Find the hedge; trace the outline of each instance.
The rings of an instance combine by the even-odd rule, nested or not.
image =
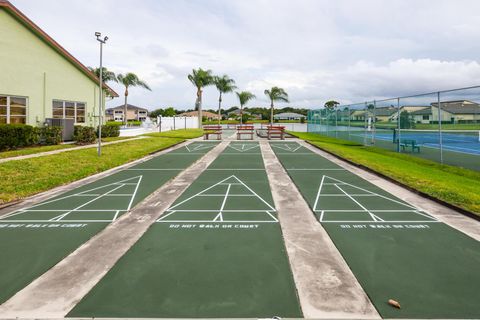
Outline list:
[[[62,128],[58,127],[45,127],[39,128],[21,124],[2,124],[0,127],[0,151],[19,148],[26,147],[38,144],[45,144],[49,145],[58,144],[62,141]]]
[[[120,134],[120,127],[121,125],[117,123],[108,123],[108,121],[106,125],[102,125],[101,129],[102,131],[101,136],[102,134],[102,138],[109,137],[118,137]],[[98,135],[98,130],[97,132],[97,137]]]
[[[73,138],[76,142],[76,144],[87,144],[94,143],[96,139],[96,133],[94,128],[93,127],[83,126],[75,126],[74,129],[74,134]]]

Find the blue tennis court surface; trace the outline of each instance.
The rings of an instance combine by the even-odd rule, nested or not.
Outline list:
[[[413,140],[420,146],[430,148],[440,149],[440,135],[439,131],[401,130],[400,135],[392,130],[390,131],[370,132],[365,133],[361,132],[350,133],[350,135],[370,139],[374,138],[376,140],[391,141],[393,144],[398,138],[400,141],[409,140]],[[475,155],[480,155],[480,132],[475,130],[471,130],[469,131],[444,131],[441,133],[442,149],[460,153],[465,153]]]

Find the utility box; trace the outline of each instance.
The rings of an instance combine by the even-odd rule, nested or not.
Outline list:
[[[62,127],[62,140],[65,141],[69,141],[73,140],[74,128],[74,119],[61,119],[47,118],[46,121],[47,126]]]

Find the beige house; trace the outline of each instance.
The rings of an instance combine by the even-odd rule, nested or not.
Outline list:
[[[465,123],[480,122],[480,105],[474,102],[466,100],[459,100],[455,101],[451,101],[441,102],[441,121],[449,123]],[[432,103],[430,107],[412,112],[413,117],[415,122],[420,123],[437,123],[439,120],[439,116],[438,103]]]
[[[145,121],[148,115],[148,109],[139,107],[129,104],[127,106],[127,121]],[[116,107],[106,109],[106,120],[111,121],[124,122],[124,104]]]
[[[219,118],[218,114],[206,111],[202,111],[202,117],[206,117],[208,121],[214,120],[218,120]],[[198,115],[198,111],[189,111],[191,112],[186,112],[179,115],[181,117],[197,117]]]

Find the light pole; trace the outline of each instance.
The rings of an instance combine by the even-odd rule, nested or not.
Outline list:
[[[103,103],[103,63],[102,59],[103,57],[103,44],[105,44],[109,37],[105,36],[102,40],[100,32],[95,32],[95,35],[97,39],[100,43],[100,66],[99,87],[99,128],[98,133],[99,131],[98,144],[98,156],[102,155],[101,154],[101,130],[103,122],[102,123]]]

